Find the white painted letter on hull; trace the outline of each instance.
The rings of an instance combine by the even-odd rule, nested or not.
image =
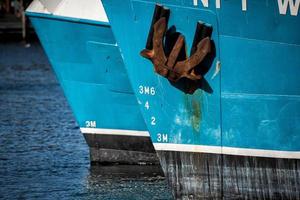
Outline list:
[[[243,11],[247,11],[247,0],[242,0],[242,9]]]
[[[278,1],[278,5],[280,14],[285,15],[286,15],[287,11],[288,6],[290,8],[290,12],[292,16],[297,16],[298,14],[299,7],[300,1],[300,0],[276,0]]]
[[[201,0],[202,4],[204,7],[208,7],[208,0]],[[193,0],[194,7],[195,6],[199,5],[198,4],[198,0]]]
[[[217,9],[221,8],[221,0],[216,0],[216,8],[219,8]]]

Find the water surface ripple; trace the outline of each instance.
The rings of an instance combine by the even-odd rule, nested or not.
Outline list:
[[[172,199],[164,178],[158,175],[159,168],[151,167],[105,166],[98,166],[90,167],[88,152],[88,148],[82,136],[57,81],[39,44],[35,41],[30,48],[25,48],[19,43],[0,43],[0,199],[7,199],[126,199]]]

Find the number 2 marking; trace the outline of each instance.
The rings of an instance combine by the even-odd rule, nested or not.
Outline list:
[[[151,117],[151,125],[154,126],[156,125],[156,118],[155,117]]]

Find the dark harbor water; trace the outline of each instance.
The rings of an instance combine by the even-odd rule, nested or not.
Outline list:
[[[119,199],[172,199],[163,176],[158,176],[159,168],[144,166],[140,167],[126,166],[90,166],[88,148],[83,138],[57,81],[39,44],[35,41],[30,48],[26,48],[20,43],[0,43],[0,199]]]

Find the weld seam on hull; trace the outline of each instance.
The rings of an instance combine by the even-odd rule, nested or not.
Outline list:
[[[154,147],[156,151],[172,151],[189,152],[204,153],[223,154],[227,155],[248,156],[277,158],[298,159],[300,159],[300,151],[288,151],[270,150],[254,149],[246,148],[224,147],[213,146],[203,145],[188,145],[182,144],[162,143],[153,143]]]
[[[149,132],[145,131],[131,130],[113,129],[109,129],[91,128],[80,128],[81,132],[84,133],[92,134],[109,135],[115,135],[132,136],[149,137]]]

